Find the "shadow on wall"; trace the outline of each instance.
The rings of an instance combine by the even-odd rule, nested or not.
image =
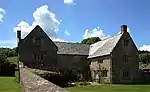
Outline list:
[[[74,74],[70,71],[66,71],[68,72],[58,73],[60,74],[56,73],[51,73],[39,74],[41,77],[57,85],[61,87],[68,87],[75,86],[70,83],[72,82],[76,82],[83,81],[85,80],[81,79],[81,76],[78,76],[81,74]]]

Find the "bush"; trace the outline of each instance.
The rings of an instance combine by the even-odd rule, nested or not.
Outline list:
[[[11,63],[7,61],[3,63],[1,67],[1,71],[0,75],[3,76],[15,76],[15,69],[17,65],[13,63]]]
[[[73,82],[78,81],[78,80],[77,76],[69,71],[65,72],[60,73],[62,74],[54,73],[46,73],[42,75],[40,75],[40,76],[49,81],[53,83],[62,87],[65,87],[70,86],[69,83],[69,82]]]
[[[0,75],[3,76],[14,76],[15,74],[15,69],[17,65],[13,63],[8,62],[7,57],[5,54],[0,53]]]

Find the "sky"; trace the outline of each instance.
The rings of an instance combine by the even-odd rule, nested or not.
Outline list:
[[[118,34],[120,30],[120,26],[126,23],[128,27],[128,31],[131,35],[132,36],[135,43],[139,50],[146,50],[150,51],[150,1],[148,0],[87,0],[33,0],[1,0],[0,3],[0,47],[8,47],[12,48],[16,46],[16,30],[21,30],[22,36],[23,39],[27,34],[31,32],[33,28],[37,25],[40,25],[49,36],[52,40],[57,41],[76,42],[80,42],[85,38],[98,36],[102,39]]]

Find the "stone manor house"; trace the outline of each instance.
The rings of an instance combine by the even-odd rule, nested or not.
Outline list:
[[[138,57],[138,50],[130,35],[127,31],[127,25],[122,25],[121,28],[120,33],[116,35],[90,45],[76,43],[64,42],[56,42],[52,41],[49,37],[40,26],[37,25],[24,39],[21,39],[21,31],[17,31],[18,42],[19,46],[18,45],[19,51],[20,61],[24,63],[24,65],[25,65],[29,67],[36,68],[45,69],[53,71],[60,70],[64,71],[71,70],[73,73],[78,72],[82,73],[85,79],[89,78],[93,81],[99,81],[105,83],[131,83],[136,82],[139,76],[138,75],[139,70]]]

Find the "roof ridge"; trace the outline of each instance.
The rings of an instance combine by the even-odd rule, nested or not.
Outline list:
[[[117,34],[112,36],[111,36],[100,41],[96,42],[96,43],[107,40],[113,38],[111,37],[115,37],[122,34]],[[95,44],[94,42],[93,44]],[[91,43],[91,45],[92,45],[92,44]]]
[[[54,43],[60,43],[73,44],[77,44],[82,45],[86,45],[91,46],[87,44],[76,43],[70,42],[64,42],[54,41]]]

